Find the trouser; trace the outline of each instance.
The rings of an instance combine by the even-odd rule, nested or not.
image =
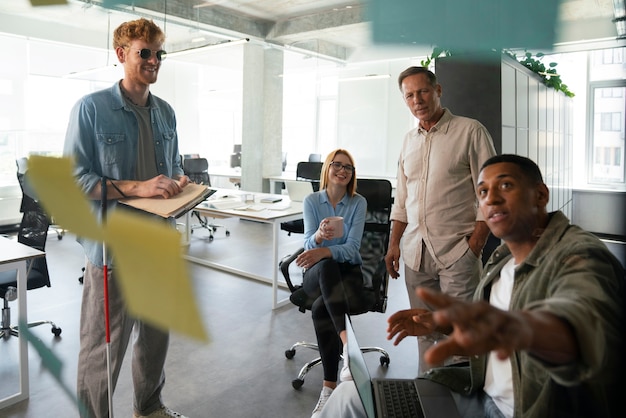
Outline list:
[[[356,387],[353,381],[340,383],[333,392],[331,397],[322,410],[318,418],[367,418],[367,414],[364,408]],[[490,397],[482,391],[471,396],[464,396],[451,391],[451,393],[461,417],[466,418],[504,418],[503,414],[499,411]]]
[[[133,346],[131,364],[134,393],[134,411],[146,416],[161,406],[161,391],[165,381],[164,367],[169,341],[169,333],[153,327],[135,318],[131,317],[126,308],[114,271],[110,270],[108,280],[110,323],[110,348],[113,390],[116,384],[132,330],[133,338]],[[103,276],[103,269],[88,262],[85,269],[83,284],[83,292],[80,327],[80,349],[78,361],[77,386],[77,396],[84,406],[88,417],[100,418],[108,416],[108,381],[104,309]]]
[[[316,298],[312,305],[311,312],[324,372],[324,381],[337,381],[338,365],[343,346],[338,334],[346,329],[345,320],[345,314],[350,312],[349,306],[350,300],[356,300],[363,291],[363,278],[360,266],[347,263],[338,263],[332,259],[323,259],[305,272],[303,280],[303,288],[309,297]]]
[[[405,265],[405,280],[411,308],[432,309],[416,295],[416,288],[421,287],[432,289],[463,300],[472,300],[476,288],[482,271],[482,262],[469,248],[463,256],[449,267],[445,268],[439,267],[424,243],[422,247],[421,264],[418,271],[413,270]],[[428,365],[423,359],[424,352],[439,340],[446,337],[441,334],[435,333],[427,336],[418,337],[419,373],[423,373],[437,365]]]

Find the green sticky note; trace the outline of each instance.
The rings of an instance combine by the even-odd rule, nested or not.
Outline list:
[[[547,49],[553,47],[559,0],[392,0],[369,0],[369,9],[374,42],[382,44],[425,45],[437,46],[450,50],[463,52],[522,48],[535,49]]]
[[[43,367],[48,369],[59,385],[76,406],[82,416],[86,415],[86,410],[82,402],[79,401],[75,394],[73,389],[68,386],[63,380],[61,375],[63,367],[62,361],[39,339],[31,333],[26,323],[20,320],[19,327],[20,338],[26,338],[28,341],[35,349],[42,360]]]

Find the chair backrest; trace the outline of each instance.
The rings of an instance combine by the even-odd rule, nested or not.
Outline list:
[[[311,162],[308,161],[304,162],[298,162],[296,170],[296,180],[303,180],[312,182],[314,192],[315,191],[319,191],[321,174],[321,171],[323,164],[322,162]]]
[[[392,186],[388,180],[380,179],[357,179],[357,192],[364,197],[368,202],[363,236],[361,242],[360,253],[363,260],[362,270],[366,287],[371,294],[365,299],[363,308],[352,307],[351,311],[372,311],[385,312],[387,303],[388,276],[384,259],[387,251],[390,233],[390,217],[392,202]]]
[[[18,161],[17,177],[23,192],[21,210],[23,214],[18,234],[18,242],[41,251],[45,251],[49,226],[50,226],[50,219],[27,186],[27,169],[25,161]],[[39,257],[29,261],[27,268],[28,272],[27,283],[27,289],[34,289],[46,286],[50,288],[50,280],[46,257]],[[6,284],[3,280],[2,287],[4,291],[7,286],[16,286],[16,280],[11,279]]]
[[[309,153],[308,161],[311,162],[321,162],[322,160],[322,155],[317,153],[311,153],[310,155]]]
[[[210,186],[210,177],[208,173],[208,160],[205,158],[185,158],[183,164],[183,169],[185,174],[190,178],[192,182],[196,183]]]
[[[390,231],[390,217],[392,202],[392,186],[388,180],[380,179],[357,179],[357,192],[367,199],[368,203],[364,230],[361,243],[360,252],[363,262],[362,269],[365,285],[365,291],[362,297],[355,301],[351,301],[350,314],[357,315],[368,311],[385,312],[387,305],[388,276],[384,259],[388,246]],[[289,266],[304,249],[300,249],[282,260],[279,266],[280,271],[284,277],[291,292],[290,299],[302,312],[310,308],[313,302],[299,285],[294,285],[291,280],[289,272]]]

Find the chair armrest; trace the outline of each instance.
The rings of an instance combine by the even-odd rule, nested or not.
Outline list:
[[[293,284],[290,278],[289,271],[289,267],[292,262],[304,251],[304,247],[297,250],[297,251],[290,255],[288,255],[281,260],[279,264],[279,268],[289,288],[292,293],[297,289]]]

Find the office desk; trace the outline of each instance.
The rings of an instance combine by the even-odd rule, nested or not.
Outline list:
[[[296,172],[284,172],[279,175],[270,176],[266,177],[269,181],[270,185],[270,192],[276,194],[282,194],[282,185],[284,181],[288,180],[296,180]]]
[[[23,323],[27,323],[27,302],[26,297],[27,261],[33,258],[45,256],[45,253],[13,240],[0,236],[0,271],[8,271],[17,270],[18,312],[19,321]],[[13,395],[8,396],[0,400],[0,409],[8,406],[28,398],[29,394],[28,355],[28,345],[26,337],[18,337],[19,343],[19,360],[20,377],[19,392]]]
[[[232,188],[236,188],[237,184],[241,184],[241,168],[217,167],[213,168],[209,167],[208,173],[211,179],[211,186],[218,188],[226,188],[232,185]]]
[[[278,286],[287,288],[286,283],[278,281],[278,265],[279,261],[278,250],[280,223],[302,218],[302,202],[290,202],[287,196],[280,196],[281,202],[274,204],[259,203],[261,198],[277,195],[258,193],[252,193],[255,197],[255,204],[266,208],[259,211],[228,209],[215,209],[210,207],[210,201],[219,200],[220,196],[227,195],[231,196],[235,195],[250,194],[242,191],[236,193],[228,189],[219,189],[212,198],[200,204],[194,209],[204,216],[232,217],[270,224],[272,228],[272,276],[268,278],[260,275],[241,270],[235,267],[188,255],[184,257],[189,261],[256,280],[272,284],[272,308],[275,309],[288,303],[288,299],[278,300]],[[278,210],[271,209],[289,204],[289,208]],[[190,223],[189,211],[186,220],[188,232]],[[241,207],[247,203],[241,202]]]

